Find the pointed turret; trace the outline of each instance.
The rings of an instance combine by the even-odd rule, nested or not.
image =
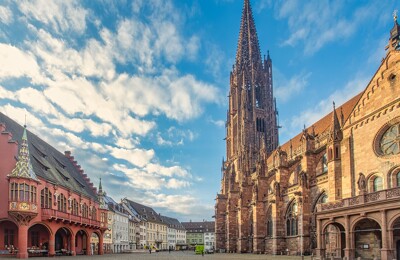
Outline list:
[[[99,183],[98,196],[99,204],[101,209],[107,209],[107,204],[106,206],[105,200],[106,192],[103,191],[102,186],[101,177]]]
[[[389,51],[394,50],[400,50],[400,27],[397,20],[398,18],[397,13],[397,9],[393,14],[394,21],[394,25],[390,32],[389,45],[385,48],[388,49]]]
[[[238,47],[236,57],[236,67],[238,68],[249,67],[249,69],[253,66],[258,66],[261,60],[261,56],[258,39],[257,33],[249,0],[245,0],[242,15],[239,37],[238,43]]]
[[[99,193],[102,193],[103,192],[102,187],[101,179],[100,177],[99,186]]]
[[[33,170],[30,158],[27,135],[26,126],[24,126],[24,131],[23,133],[21,146],[19,151],[18,160],[17,164],[16,165],[9,177],[14,177],[31,179],[37,181],[39,180]]]
[[[335,106],[335,102],[333,102],[333,111],[332,116],[331,133],[331,141],[339,141],[342,139],[341,128]]]

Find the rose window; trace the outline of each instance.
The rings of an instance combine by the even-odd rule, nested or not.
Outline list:
[[[400,150],[400,124],[398,123],[389,128],[382,136],[381,140],[380,141],[380,148],[383,154],[386,155],[394,155],[399,154]]]

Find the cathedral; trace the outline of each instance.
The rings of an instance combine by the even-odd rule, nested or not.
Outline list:
[[[343,259],[400,259],[400,78],[400,27],[395,16],[384,58],[368,84],[363,91],[337,108],[333,102],[332,111],[310,126],[306,127],[297,135],[284,144],[279,144],[276,103],[273,95],[272,62],[269,54],[262,59],[255,25],[249,0],[244,0],[236,59],[230,75],[229,105],[226,124],[226,159],[222,163],[221,189],[216,198],[215,212],[216,238],[216,250],[220,252],[259,253],[277,255],[313,255],[320,259]]]

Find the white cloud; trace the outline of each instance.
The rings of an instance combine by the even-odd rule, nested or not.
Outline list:
[[[289,79],[285,79],[280,73],[275,73],[276,77],[275,76],[276,82],[275,96],[279,102],[283,102],[284,103],[291,99],[294,96],[302,91],[308,84],[308,80],[311,75],[311,73],[303,73],[305,72],[295,75]]]
[[[46,114],[54,115],[58,112],[57,111],[54,107],[49,101],[43,94],[44,93],[40,91],[31,87],[27,87],[19,90],[15,93],[15,99],[20,102],[31,107],[34,111]]]
[[[133,149],[118,148],[116,147],[107,146],[109,150],[111,155],[116,158],[124,160],[132,164],[137,166],[142,167],[148,164],[153,158],[155,154],[154,150],[153,149],[147,150],[135,148]]]
[[[21,12],[25,14],[29,19],[33,19],[41,22],[50,27],[58,33],[72,31],[76,32],[80,34],[84,33],[86,28],[86,17],[88,12],[80,6],[78,1],[72,0],[57,1],[37,0],[32,1],[18,1],[19,8]]]
[[[225,120],[215,120],[211,118],[209,118],[208,121],[213,124],[217,126],[218,127],[225,127]]]
[[[40,73],[39,67],[34,57],[29,53],[22,51],[16,47],[8,44],[0,43],[0,78],[17,78],[25,76],[31,78],[34,83],[42,82],[42,77]]]
[[[0,6],[0,22],[4,23],[5,24],[10,24],[13,20],[13,16],[11,11],[8,7],[2,6]]]
[[[161,176],[165,176],[170,177],[175,176],[185,178],[191,177],[187,170],[184,169],[179,166],[175,166],[167,167],[157,164],[149,163],[151,164],[146,165],[146,167],[144,169],[149,173]]]

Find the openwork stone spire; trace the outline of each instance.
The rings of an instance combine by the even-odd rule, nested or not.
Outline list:
[[[261,64],[261,56],[258,39],[257,33],[249,0],[245,0],[242,15],[239,37],[238,43],[238,47],[236,57],[236,67],[240,68],[242,67]]]
[[[38,181],[38,179],[36,175],[33,170],[32,165],[30,161],[29,149],[28,144],[27,134],[26,130],[26,126],[24,126],[24,131],[23,133],[21,146],[19,151],[18,160],[18,161],[15,167],[12,172],[9,176],[11,177],[15,177],[32,179]]]

